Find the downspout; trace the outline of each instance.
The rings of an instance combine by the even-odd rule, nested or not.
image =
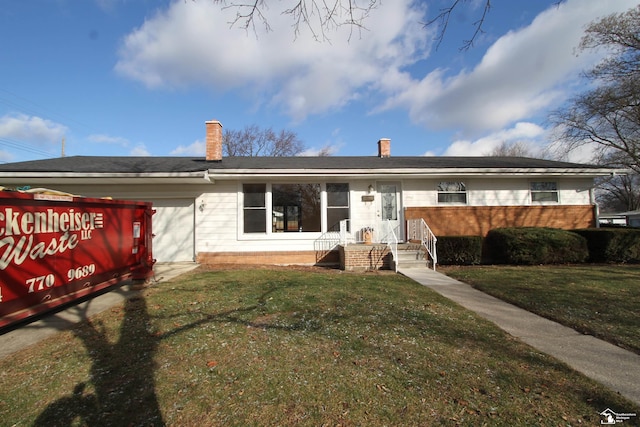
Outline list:
[[[596,228],[600,228],[599,215],[599,206],[596,201],[595,196],[595,188],[591,187],[589,190],[590,198],[590,202],[592,205],[594,210],[595,222],[595,226]]]

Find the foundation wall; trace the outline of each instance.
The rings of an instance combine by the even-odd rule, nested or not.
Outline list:
[[[289,264],[298,265],[337,265],[339,261],[339,252],[337,250],[328,252],[306,251],[252,252],[202,252],[197,255],[196,260],[198,263],[211,265],[222,264],[249,265],[285,265]]]
[[[339,247],[340,261],[340,265],[341,269],[349,271],[365,271],[385,269],[391,269],[392,259],[392,255],[388,246],[381,244],[354,244]]]

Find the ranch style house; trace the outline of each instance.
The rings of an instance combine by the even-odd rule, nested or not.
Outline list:
[[[521,157],[392,157],[390,139],[378,140],[378,156],[278,157],[222,157],[222,123],[215,120],[206,122],[206,157],[118,157],[74,156],[0,164],[0,187],[43,187],[89,197],[109,197],[153,202],[156,213],[153,218],[153,256],[160,262],[196,261],[203,263],[314,264],[339,262],[345,246],[367,247],[370,238],[372,250],[385,251],[388,245],[417,240],[427,241],[426,232],[434,236],[485,235],[492,228],[510,226],[541,226],[568,229],[595,227],[598,223],[598,210],[594,196],[594,179],[616,173],[614,169],[590,165]]]

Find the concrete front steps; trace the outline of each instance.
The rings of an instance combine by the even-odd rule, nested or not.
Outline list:
[[[398,259],[394,261],[398,267],[405,269],[412,268],[431,268],[431,260],[427,257],[424,249],[420,244],[412,243],[402,243],[398,245]]]

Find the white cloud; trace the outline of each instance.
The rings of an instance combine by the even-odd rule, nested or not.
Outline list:
[[[93,134],[88,136],[88,140],[95,143],[102,144],[108,144],[119,145],[123,147],[127,147],[129,145],[129,141],[125,138],[121,137],[116,137],[104,134]]]
[[[198,140],[193,143],[187,146],[180,145],[170,153],[171,155],[186,156],[204,156],[206,153],[206,142]]]
[[[321,148],[311,147],[298,154],[298,156],[303,157],[316,157],[321,155],[326,156],[333,156],[337,154],[340,149],[340,145],[334,145],[328,144]]]
[[[559,5],[551,7],[536,17],[530,25],[517,31],[512,31],[501,37],[488,49],[481,62],[472,70],[464,70],[450,77],[448,70],[438,69],[430,72],[421,79],[415,79],[405,73],[390,74],[382,89],[391,96],[381,110],[400,107],[408,109],[413,121],[429,127],[461,129],[468,134],[489,130],[495,130],[531,117],[565,98],[567,94],[569,78],[575,78],[580,70],[593,61],[594,57],[586,54],[576,55],[575,50],[582,36],[585,25],[597,18],[611,13],[624,11],[635,5],[636,0],[623,0],[612,2],[597,0],[569,0]]]
[[[624,11],[636,5],[637,0],[567,0],[539,14],[531,24],[503,35],[487,50],[482,59],[474,68],[465,70],[425,69],[434,28],[424,29],[426,2],[407,0],[384,1],[365,22],[366,29],[349,37],[350,27],[339,27],[328,42],[315,42],[304,26],[295,41],[290,16],[281,14],[278,7],[268,10],[272,32],[253,32],[229,27],[236,9],[225,9],[210,1],[187,2],[176,0],[152,16],[123,39],[115,69],[121,75],[140,82],[150,88],[207,87],[219,92],[236,92],[255,103],[255,107],[281,110],[296,122],[310,115],[335,111],[359,99],[373,99],[381,95],[385,98],[376,112],[400,108],[408,111],[413,122],[429,128],[456,130],[461,137],[447,151],[460,153],[464,148],[476,152],[496,143],[492,135],[477,139],[480,135],[506,128],[513,130],[563,101],[572,90],[578,72],[595,61],[595,56],[575,53],[585,25],[601,16]],[[203,154],[195,143],[190,146],[176,148],[171,154]]]
[[[505,143],[522,143],[527,145],[533,154],[540,154],[546,133],[545,129],[536,124],[524,122],[520,122],[510,129],[506,129],[495,132],[475,140],[457,140],[449,146],[443,155],[450,156],[482,156],[487,155],[495,149]]]
[[[144,144],[139,144],[131,150],[130,153],[131,156],[135,156],[146,157],[151,156],[151,153],[149,152]]]
[[[34,144],[41,146],[48,146],[52,144],[59,144],[68,130],[64,125],[45,119],[39,117],[22,114],[11,114],[0,117],[0,138],[7,138]]]
[[[424,56],[431,38],[420,22],[424,22],[424,6],[410,0],[396,0],[382,3],[365,21],[366,28],[349,36],[350,26],[340,27],[331,35],[331,41],[321,43],[313,39],[304,26],[295,41],[290,16],[281,14],[279,10],[271,10],[268,19],[273,31],[256,34],[229,27],[235,12],[233,8],[226,10],[210,1],[186,2],[179,0],[145,21],[139,28],[127,35],[123,41],[115,69],[122,75],[141,82],[150,88],[204,85],[219,91],[242,90],[249,99],[263,99],[268,106],[281,109],[295,120],[302,120],[308,115],[339,108],[361,96],[391,69],[397,69],[413,63]]]
[[[14,157],[12,154],[6,151],[0,150],[0,163],[5,162],[9,162],[13,161]]]

